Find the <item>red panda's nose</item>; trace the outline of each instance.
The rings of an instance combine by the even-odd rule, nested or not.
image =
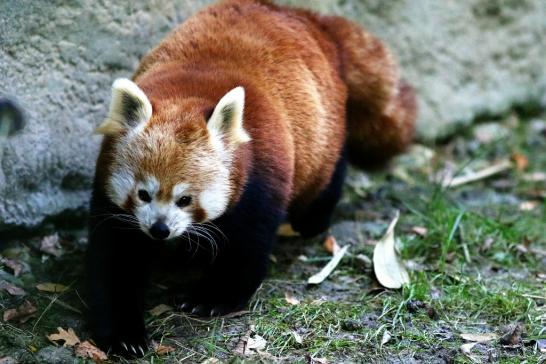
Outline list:
[[[168,237],[170,233],[168,226],[164,223],[160,221],[156,221],[150,228],[149,230],[150,234],[153,237],[157,239],[162,240]]]

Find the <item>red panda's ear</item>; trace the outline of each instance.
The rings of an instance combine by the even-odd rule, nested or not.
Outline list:
[[[124,130],[134,128],[147,122],[152,117],[152,107],[150,102],[144,93],[135,83],[128,79],[121,78],[114,81],[112,88],[112,98],[109,112],[107,117],[99,127],[95,131],[100,134],[109,135],[116,134]]]
[[[243,127],[243,114],[245,98],[245,92],[243,87],[236,87],[223,96],[214,109],[212,115],[208,121],[208,128],[210,132],[216,135],[223,135],[231,142],[237,145],[250,141],[250,137]]]

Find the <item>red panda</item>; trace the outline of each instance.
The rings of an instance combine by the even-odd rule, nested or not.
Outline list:
[[[396,62],[383,43],[355,24],[337,16],[321,16],[312,12],[279,6],[264,0],[225,0],[203,10],[184,22],[143,58],[132,80],[118,78],[113,85],[110,112],[97,130],[104,138],[97,164],[92,198],[88,256],[88,289],[94,338],[102,347],[128,355],[143,355],[147,342],[143,316],[144,295],[149,269],[149,259],[164,239],[186,247],[206,242],[211,245],[179,250],[181,266],[192,265],[195,254],[214,254],[214,260],[200,265],[204,276],[190,287],[181,309],[200,315],[221,315],[245,306],[265,276],[268,258],[280,223],[287,219],[302,236],[313,236],[327,230],[334,207],[340,198],[347,161],[366,168],[381,165],[392,156],[403,151],[412,139],[416,114],[415,96],[410,86],[401,80]]]

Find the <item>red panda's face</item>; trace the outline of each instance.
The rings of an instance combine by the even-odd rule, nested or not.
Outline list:
[[[151,106],[146,97],[138,87],[130,81],[124,80],[123,88],[114,86],[114,95],[109,117],[99,128],[100,132],[114,136],[115,143],[106,188],[107,194],[114,203],[135,216],[140,228],[151,237],[162,240],[178,237],[198,224],[215,219],[225,212],[231,196],[230,174],[233,152],[240,143],[250,140],[242,127],[242,104],[245,92],[240,88],[234,89],[221,99],[209,120],[205,120],[202,112],[183,105],[171,110],[156,110],[152,115]],[[116,92],[122,92],[120,105],[116,106]],[[129,121],[120,127],[112,124],[124,119]],[[240,118],[238,126],[232,123],[237,121],[233,118]],[[143,119],[136,122],[131,119]],[[116,129],[113,134],[109,129]]]

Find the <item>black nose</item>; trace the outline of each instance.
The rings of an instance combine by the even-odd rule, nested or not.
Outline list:
[[[168,227],[165,223],[158,221],[157,221],[150,227],[149,231],[152,236],[154,238],[162,240],[168,237],[170,233],[170,231]]]

